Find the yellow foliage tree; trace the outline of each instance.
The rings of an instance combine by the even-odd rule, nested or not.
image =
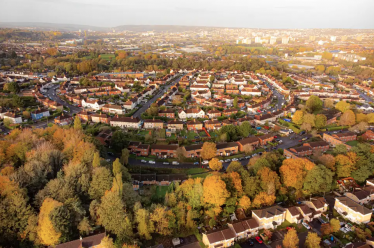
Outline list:
[[[298,238],[296,230],[292,228],[291,230],[290,228],[284,237],[283,242],[283,247],[286,248],[297,248],[299,244],[299,238]]]
[[[249,209],[251,205],[251,201],[250,198],[244,195],[241,199],[240,197],[239,203],[238,205],[245,210],[248,210]]]
[[[209,165],[210,169],[215,170],[213,171],[218,171],[222,169],[222,163],[218,160],[220,159],[214,158],[213,158],[209,161]]]
[[[49,215],[52,211],[55,208],[63,205],[63,204],[50,198],[46,198],[43,202],[43,203],[40,210],[38,222],[38,227],[37,232],[42,244],[49,246],[55,245],[58,243],[61,236],[61,233],[57,232],[54,227],[50,218]]]
[[[219,175],[211,175],[204,180],[203,186],[204,190],[203,195],[203,201],[208,204],[212,205],[216,207],[219,207],[225,203],[226,199],[230,196],[230,192],[226,189],[226,185],[224,181],[221,179]]]
[[[299,158],[295,159],[292,158],[284,160],[282,165],[280,168],[280,172],[282,180],[285,185],[289,187],[293,187],[297,190],[301,190],[302,186],[303,186],[305,177],[308,171],[312,169],[315,165],[315,164],[306,159]]]
[[[301,125],[303,122],[303,118],[304,114],[303,111],[299,110],[297,110],[294,114],[292,118],[292,121],[296,124]]]
[[[206,160],[208,160],[216,156],[217,148],[216,149],[216,144],[212,142],[204,142],[203,147],[202,145],[201,157]]]
[[[259,208],[263,206],[269,206],[273,205],[276,199],[275,195],[270,195],[265,192],[260,192],[260,193],[256,195],[254,200],[253,201],[252,206],[256,208]]]

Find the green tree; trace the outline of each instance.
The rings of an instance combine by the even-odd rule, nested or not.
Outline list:
[[[111,141],[111,145],[114,150],[118,152],[122,151],[123,147],[125,147],[125,146],[127,142],[126,137],[123,131],[119,130],[118,130],[113,133]]]
[[[100,157],[99,152],[96,152],[95,151],[93,160],[92,165],[95,169],[96,168],[100,166]]]
[[[350,109],[350,104],[345,101],[342,101],[338,102],[335,106],[335,108],[343,113]]]
[[[332,229],[332,232],[336,232],[340,230],[340,223],[338,219],[333,218],[333,219],[330,220],[330,225]]]
[[[322,109],[323,103],[318,96],[313,95],[309,97],[309,98],[306,102],[306,108],[307,108],[309,112],[313,113],[314,112]]]
[[[105,192],[111,189],[113,179],[110,172],[107,168],[103,167],[98,167],[93,170],[92,180],[90,184],[90,187],[88,191],[89,195],[91,199],[99,199],[103,196],[104,196]]]
[[[233,106],[236,108],[238,108],[238,98],[236,95],[233,102]]]
[[[305,243],[305,247],[308,248],[320,248],[321,239],[318,235],[318,234],[313,232],[309,232],[306,239]]]
[[[334,173],[324,166],[323,165],[319,165],[314,167],[309,171],[308,171],[307,175],[304,181],[303,190],[306,194],[310,195],[315,194],[326,192],[329,192],[331,189]]]
[[[318,114],[317,116],[316,114],[315,121],[315,127],[319,129],[324,127],[326,126],[327,118],[326,116],[322,114]]]
[[[122,151],[121,156],[121,163],[125,165],[126,164],[128,164],[128,161],[130,153],[128,149],[126,148],[125,147]]]
[[[242,164],[240,162],[236,161],[232,161],[229,165],[226,170],[226,172],[230,173],[231,172],[238,171],[243,168]]]
[[[251,132],[252,128],[250,123],[247,121],[244,122],[240,125],[238,129],[240,136],[244,137],[248,137]]]

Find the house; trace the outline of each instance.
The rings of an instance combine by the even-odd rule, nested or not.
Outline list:
[[[230,115],[235,114],[239,111],[238,110],[234,108],[229,108],[231,109],[227,109],[223,110],[223,115],[226,116],[232,116]]]
[[[203,144],[195,144],[197,145],[193,145],[185,146],[183,148],[183,152],[185,157],[188,158],[200,157],[200,156],[202,149]]]
[[[213,230],[209,232],[203,234],[202,240],[205,245],[209,248],[213,248],[222,247],[224,248],[233,246],[236,235],[235,234],[230,228],[224,228],[226,229],[217,230]]]
[[[214,110],[209,110],[207,113],[207,114],[210,119],[215,118],[217,118],[221,116],[223,114],[218,110],[212,109]]]
[[[288,222],[293,223],[300,224],[303,219],[303,217],[300,212],[296,206],[294,206],[286,208],[286,217],[285,217]]]
[[[209,90],[209,87],[206,85],[199,84],[195,85],[192,85],[191,84],[190,89],[193,93],[193,91],[200,91]]]
[[[110,122],[110,117],[109,117],[105,114],[94,114],[89,117],[91,117],[91,121],[94,123],[102,123],[109,124]]]
[[[160,158],[169,158],[167,157],[173,158],[177,156],[176,152],[178,148],[178,145],[151,145],[151,155],[156,156]]]
[[[144,120],[144,128],[147,129],[162,129],[164,126],[164,124],[162,120],[157,119],[153,118],[154,119],[148,119]]]
[[[349,198],[344,196],[342,197],[337,197],[335,198],[335,202],[334,209],[345,218],[357,224],[366,223],[370,222],[372,211]]]
[[[181,121],[175,119],[170,121],[169,121],[167,125],[167,128],[173,130],[183,130],[183,124],[185,124]]]
[[[105,104],[102,108],[102,112],[106,113],[119,114],[123,114],[124,111],[123,110],[121,106],[119,105]]]
[[[278,226],[285,221],[286,211],[287,210],[279,206],[275,205],[267,208],[255,210],[252,210],[252,216],[259,224],[259,228],[262,229],[275,229],[277,225]]]
[[[348,150],[352,147],[348,145],[343,141],[341,140],[336,136],[327,134],[328,133],[324,133],[323,136],[323,140],[327,142],[332,146],[334,147],[338,145],[344,145],[346,146]]]
[[[307,205],[313,212],[314,219],[319,217],[328,210],[328,205],[323,197],[319,197],[319,198],[312,199],[308,201],[304,201],[303,204]]]
[[[311,147],[307,146],[300,146],[302,147],[290,148],[289,151],[293,153],[297,156],[307,156],[312,155],[313,151]]]
[[[254,119],[257,124],[263,125],[267,122],[272,122],[276,121],[277,117],[273,115],[268,113],[269,114],[264,114],[256,115]]]
[[[133,116],[129,117],[120,117],[116,116],[111,119],[110,124],[112,126],[117,126],[123,128],[128,128],[139,129],[140,127],[140,123],[141,123],[139,118],[134,118]]]
[[[106,235],[106,233],[101,233],[99,234],[98,234],[86,237],[68,242],[59,244],[54,246],[47,246],[50,248],[96,248],[102,248],[101,243],[101,242],[104,238]]]
[[[192,120],[187,122],[187,130],[202,130],[203,128],[203,123],[199,121],[195,121],[197,120],[195,119]]]
[[[374,132],[372,130],[368,130],[361,136],[366,140],[374,140]]]
[[[311,221],[314,219],[314,213],[308,206],[303,204],[304,205],[298,205],[297,207],[303,218],[303,220],[310,222]]]
[[[265,145],[269,142],[273,141],[274,140],[274,136],[270,134],[264,134],[266,135],[258,136],[260,144],[261,145]]]
[[[82,102],[82,107],[86,108],[90,108],[95,110],[99,110],[104,106],[104,102],[103,104],[100,100],[93,99],[95,100],[83,99]]]
[[[221,128],[222,124],[220,121],[216,120],[208,120],[210,121],[205,121],[204,123],[204,127],[208,130],[217,130]]]
[[[83,120],[87,121],[91,120],[90,115],[90,113],[86,111],[82,111],[77,114],[80,119]]]
[[[229,143],[225,143],[217,144],[216,146],[217,150],[216,154],[218,155],[216,156],[230,156],[234,154],[237,154],[239,149],[239,145],[235,142],[227,142]]]
[[[325,141],[318,141],[314,142],[304,143],[303,146],[307,146],[311,148],[313,152],[323,152],[321,153],[326,152],[329,148],[329,143],[328,143]]]
[[[205,112],[201,109],[195,108],[191,108],[193,109],[181,110],[178,113],[178,115],[179,119],[196,118],[204,118],[205,114]]]
[[[349,131],[347,132],[335,134],[331,135],[334,137],[344,142],[352,141],[357,139],[357,135],[354,133]]]
[[[22,123],[22,117],[12,112],[8,112],[3,115],[4,121],[6,120],[10,120],[12,124],[18,124]]]
[[[37,110],[36,110],[32,112],[31,111],[31,116],[33,120],[38,120],[44,117],[49,117],[50,115],[50,114],[49,110],[45,109],[39,109]]]
[[[104,130],[100,132],[96,137],[97,140],[103,145],[109,145],[112,135],[112,131],[110,130]]]
[[[150,145],[146,144],[142,144],[139,142],[135,142],[139,144],[131,146],[131,151],[137,155],[138,156],[148,156],[150,151]],[[130,149],[130,146],[129,147]]]
[[[249,145],[253,147],[251,148],[253,148],[257,147],[260,143],[260,141],[258,137],[254,136],[246,138],[245,138],[239,141],[237,141],[237,143],[239,146],[239,151],[242,152],[245,150],[244,146]]]
[[[137,105],[138,103],[136,99],[132,99],[127,101],[123,104],[123,107],[128,110],[130,110],[134,109]]]
[[[168,109],[164,110],[160,110],[158,113],[158,116],[163,117],[171,118],[175,118],[175,114],[174,110]]]
[[[229,223],[228,226],[235,234],[236,238],[234,239],[237,240],[246,239],[257,235],[258,233],[259,224],[258,224],[256,220],[252,218],[247,218],[249,219],[244,219],[233,223]]]
[[[62,113],[63,114],[59,116],[54,119],[55,124],[63,125],[67,125],[71,123],[73,119],[71,116],[67,115],[65,115]]]
[[[257,89],[251,89],[245,88],[241,90],[241,95],[248,95],[257,96],[261,96],[261,91]]]
[[[345,195],[346,196],[356,202],[362,204],[367,204],[371,199],[371,195],[373,195],[374,193],[370,193],[370,191],[361,189],[355,189],[351,192],[346,192]]]

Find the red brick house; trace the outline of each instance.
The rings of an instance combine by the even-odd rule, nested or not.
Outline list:
[[[368,130],[362,135],[363,139],[368,140],[374,140],[374,132],[372,130]]]
[[[208,130],[216,130],[221,128],[222,124],[220,121],[216,120],[210,120],[205,122],[204,123],[204,127]]]
[[[158,116],[170,118],[175,118],[175,111],[170,109],[166,109],[168,110],[160,110],[158,114]]]
[[[216,118],[221,116],[223,114],[218,110],[212,109],[214,110],[209,110],[207,113],[207,114],[209,117],[210,118]]]
[[[267,135],[258,136],[259,140],[261,145],[265,145],[269,142],[273,141],[274,140],[274,136],[270,134],[265,134]]]
[[[80,119],[83,120],[87,121],[91,120],[90,113],[86,111],[82,111],[77,114]]]
[[[243,152],[245,144],[246,145],[250,145],[254,148],[258,146],[260,143],[260,139],[258,137],[255,136],[251,137],[245,138],[239,141],[237,141],[237,143],[239,146],[239,151]]]
[[[67,125],[71,123],[73,119],[70,115],[66,115],[62,114],[62,115],[55,118],[54,120],[55,124],[62,125]]]
[[[110,124],[110,120],[112,119],[105,114],[93,114],[92,116],[91,114],[91,118],[92,122],[97,123],[101,123]]]
[[[313,151],[311,147],[307,146],[302,146],[300,147],[294,148],[290,148],[289,150],[294,153],[298,156],[305,156],[312,155]]]
[[[347,132],[335,134],[331,135],[334,137],[344,142],[352,141],[357,139],[357,135],[354,133],[349,131]]]
[[[234,154],[237,154],[239,149],[239,145],[235,142],[229,142],[227,143],[218,144],[216,145],[217,151],[217,156],[230,156]]]
[[[313,152],[317,151],[322,152],[326,152],[329,148],[329,143],[328,143],[325,141],[316,141],[318,142],[314,142],[304,143],[303,146],[307,146],[311,148]]]
[[[194,118],[194,120],[190,121],[187,122],[187,129],[190,130],[202,130],[203,126],[202,122],[198,121],[197,122]]]
[[[233,115],[231,114],[235,114],[239,111],[238,110],[234,108],[229,108],[231,109],[226,109],[223,111],[223,115],[228,116]]]
[[[146,144],[141,144],[139,145],[135,148],[133,150],[137,156],[148,156],[149,154],[150,149],[150,145]]]
[[[172,158],[177,156],[176,151],[178,149],[178,145],[151,145],[151,155],[156,156],[160,158],[166,158],[170,157]]]

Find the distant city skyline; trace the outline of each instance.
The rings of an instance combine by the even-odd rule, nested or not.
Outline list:
[[[113,27],[123,25],[172,25],[224,27],[289,29],[298,28],[327,28],[374,29],[374,18],[371,11],[374,7],[374,0],[317,0],[313,1],[287,0],[275,0],[255,1],[251,0],[213,1],[194,0],[184,1],[160,0],[140,0],[134,1],[112,0],[12,0],[0,2],[0,6],[3,11],[0,17],[0,22],[30,22],[63,23],[82,25],[89,25],[101,27]]]

